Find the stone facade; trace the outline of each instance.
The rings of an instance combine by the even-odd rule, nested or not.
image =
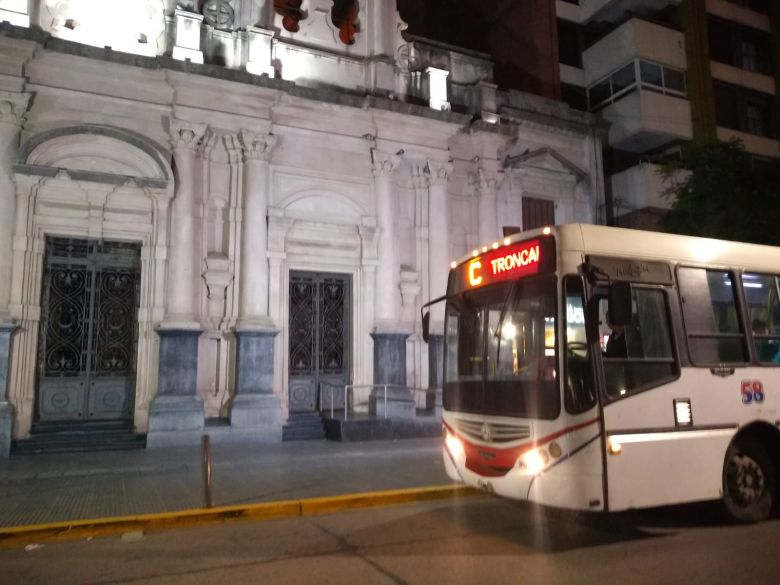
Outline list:
[[[182,3],[148,1],[144,19],[123,24],[139,28],[104,37],[96,24],[112,27],[109,10],[80,19],[89,3],[40,1],[32,27],[1,25],[0,44],[0,322],[17,326],[0,366],[15,438],[27,438],[34,425],[46,236],[139,242],[141,246],[133,419],[137,432],[150,432],[150,444],[197,440],[204,417],[237,421],[241,437],[280,441],[279,427],[288,416],[290,280],[292,270],[349,275],[349,380],[355,384],[398,382],[423,390],[439,377],[429,375],[429,348],[421,339],[419,307],[444,292],[450,261],[465,251],[500,239],[504,226],[523,226],[522,198],[532,196],[554,203],[555,222],[592,221],[603,200],[601,142],[604,131],[594,118],[554,101],[515,92],[496,91],[488,59],[402,36],[404,26],[392,2],[359,0],[359,27],[335,27],[327,0],[305,0],[306,15],[295,32],[271,1],[239,0],[212,3],[230,9],[229,23]],[[203,27],[198,47],[189,36],[187,51],[199,51],[204,59],[177,60],[178,26],[194,26]],[[430,108],[431,83],[448,95]],[[442,335],[443,314],[433,313],[433,334]],[[124,39],[120,47],[105,48],[106,38]]]

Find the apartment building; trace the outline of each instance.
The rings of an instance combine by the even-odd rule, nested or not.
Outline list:
[[[675,154],[681,142],[740,139],[757,164],[772,164],[780,158],[777,90],[780,38],[780,5],[764,0],[556,0],[560,65],[561,99],[576,107],[600,114],[611,124],[604,156],[606,191],[605,207],[600,217],[604,222],[631,227],[654,227],[660,215],[672,202],[662,195],[664,187],[658,172],[658,161]]]

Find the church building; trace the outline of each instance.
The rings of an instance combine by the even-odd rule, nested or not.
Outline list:
[[[602,145],[607,129],[597,117],[555,100],[495,86],[490,56],[408,34],[394,0],[0,0],[0,457],[57,429],[120,429],[145,438],[146,447],[198,444],[206,432],[216,441],[276,442],[299,421],[346,407],[350,415],[405,417],[435,416],[442,358],[443,312],[432,313],[432,343],[422,342],[420,305],[444,294],[451,260],[520,230],[569,222],[597,222],[604,200]]]

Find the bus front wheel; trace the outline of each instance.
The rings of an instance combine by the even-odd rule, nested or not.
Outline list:
[[[729,448],[726,455],[723,474],[723,501],[728,515],[735,521],[745,523],[758,522],[767,519],[771,513],[775,497],[775,472],[772,462],[765,449],[758,443],[749,439],[742,439],[734,442]]]

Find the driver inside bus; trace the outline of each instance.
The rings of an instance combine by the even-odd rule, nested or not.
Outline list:
[[[605,352],[605,357],[610,358],[627,358],[628,356],[625,327],[611,323],[609,313],[607,312],[606,317],[607,323],[611,331],[610,335],[607,342]]]

